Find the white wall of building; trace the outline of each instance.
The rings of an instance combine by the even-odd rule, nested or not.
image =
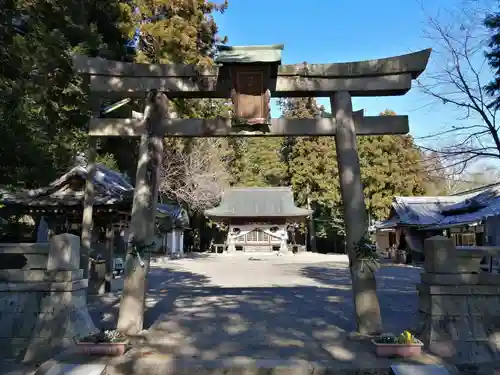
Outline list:
[[[167,254],[174,256],[184,256],[184,234],[183,230],[176,229],[167,233],[164,238],[164,246],[166,250]]]

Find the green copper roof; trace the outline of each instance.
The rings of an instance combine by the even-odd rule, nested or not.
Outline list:
[[[211,217],[305,217],[310,215],[312,211],[295,206],[292,189],[284,187],[268,187],[266,188],[235,188],[225,191],[219,206],[205,211],[205,215]]]
[[[283,44],[278,44],[276,45],[248,46],[224,46],[226,45],[217,46],[218,52],[218,56],[216,59],[216,63],[281,63],[281,57],[284,46]]]

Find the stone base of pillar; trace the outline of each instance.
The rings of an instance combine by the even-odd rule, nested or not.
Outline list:
[[[441,275],[423,274],[423,283],[418,286],[420,302],[420,337],[427,350],[456,364],[485,363],[500,361],[500,285],[486,285],[476,284],[478,275],[470,274]],[[436,284],[441,279],[440,285]],[[432,279],[433,283],[429,283]]]
[[[83,270],[56,270],[52,271],[44,270],[1,270],[0,278],[0,359],[14,361],[18,363],[44,360],[66,347],[73,345],[75,337],[85,336],[97,330],[90,317],[87,309],[86,298],[87,280],[83,278]]]

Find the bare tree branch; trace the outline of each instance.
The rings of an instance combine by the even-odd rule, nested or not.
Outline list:
[[[187,140],[182,148],[170,148],[165,151],[163,163],[161,170],[161,180],[160,191],[169,199],[183,204],[194,212],[211,207],[219,201],[222,192],[228,185],[228,175],[223,160],[224,155],[223,138],[200,138]]]
[[[427,36],[434,44],[433,63],[437,66],[417,82],[423,92],[436,101],[454,106],[458,114],[456,123],[450,128],[419,139],[428,141],[438,137],[441,144],[437,147],[426,146],[422,149],[436,152],[446,159],[453,159],[453,163],[461,163],[465,165],[480,158],[500,158],[500,138],[496,121],[497,111],[487,105],[491,100],[484,88],[490,80],[491,73],[485,59],[484,50],[487,39],[483,22],[488,10],[488,1],[464,0],[458,10],[449,11],[442,17],[427,16],[428,20]],[[442,135],[453,135],[454,139],[443,146]]]

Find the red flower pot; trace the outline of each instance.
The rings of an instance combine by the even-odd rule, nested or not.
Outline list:
[[[111,356],[120,356],[124,354],[126,350],[127,344],[126,342],[98,343],[86,342],[82,342],[80,341],[76,343],[77,347],[77,351],[82,354],[92,355]]]
[[[386,357],[398,356],[399,357],[411,357],[420,355],[422,350],[423,344],[420,340],[416,340],[416,343],[408,344],[377,343],[376,340],[372,340],[372,343],[375,347],[377,356]]]

